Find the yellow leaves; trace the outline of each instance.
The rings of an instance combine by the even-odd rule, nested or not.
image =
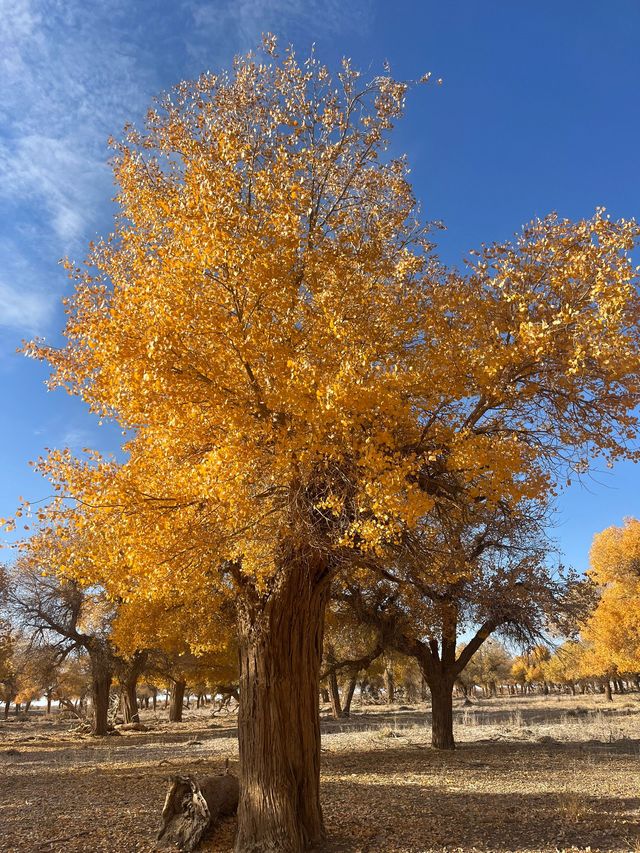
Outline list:
[[[614,457],[625,452],[615,430],[620,423],[633,435],[638,368],[638,302],[633,274],[623,256],[638,234],[636,223],[612,223],[601,215],[577,224],[551,218],[530,224],[515,244],[487,247],[465,275],[444,271],[432,256],[428,229],[416,225],[417,210],[403,161],[387,162],[384,136],[400,113],[407,86],[386,76],[363,86],[357,119],[351,107],[358,83],[350,69],[335,83],[314,58],[302,67],[289,55],[268,65],[240,58],[231,74],[185,83],[118,147],[116,165],[120,210],[112,236],[91,248],[85,269],[69,266],[77,291],[68,304],[67,346],[59,353],[34,342],[29,352],[52,362],[55,383],[79,394],[99,417],[114,417],[122,429],[133,433],[123,465],[53,453],[40,467],[61,492],[49,519],[60,535],[67,528],[82,542],[60,558],[59,567],[86,582],[97,580],[133,614],[178,601],[195,613],[203,599],[216,608],[248,581],[265,591],[287,543],[327,551],[337,547],[379,552],[427,518],[438,502],[448,512],[479,502],[504,502],[513,508],[533,497],[545,499],[553,487],[558,451],[569,456],[588,445]]]
[[[610,527],[595,536],[590,553],[590,576],[600,587],[600,597],[596,609],[583,628],[583,636],[593,645],[593,655],[603,673],[615,667],[622,671],[636,671],[640,666],[640,522],[629,517],[622,527]]]

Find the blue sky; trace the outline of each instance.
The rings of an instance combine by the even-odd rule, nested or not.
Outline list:
[[[377,72],[388,59],[396,76],[414,78],[429,70],[444,80],[443,86],[420,89],[410,97],[406,118],[398,131],[395,146],[409,154],[414,186],[427,218],[444,220],[448,230],[440,237],[440,254],[448,263],[459,264],[467,249],[488,241],[507,238],[533,216],[556,210],[569,217],[588,216],[601,204],[615,217],[640,215],[640,174],[637,154],[640,131],[640,4],[636,0],[536,2],[335,0],[0,0],[0,476],[0,516],[11,514],[20,495],[33,500],[46,496],[46,486],[27,466],[48,446],[117,448],[117,430],[98,426],[76,399],[44,390],[45,367],[14,353],[21,340],[40,334],[55,342],[62,325],[60,300],[69,285],[56,260],[65,255],[81,259],[87,242],[110,228],[112,187],[105,139],[119,133],[126,120],[138,121],[153,96],[182,79],[229,63],[232,56],[257,44],[262,31],[272,31],[304,52],[315,41],[319,55],[331,65],[348,54],[361,69]],[[593,532],[640,512],[638,493],[640,470],[628,463],[595,476],[585,487],[574,486],[561,498],[555,533],[568,563],[584,569]]]

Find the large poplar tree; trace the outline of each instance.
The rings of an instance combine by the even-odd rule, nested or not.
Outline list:
[[[267,38],[267,58],[239,58],[230,72],[182,84],[149,111],[143,130],[130,129],[115,149],[118,212],[113,234],[93,246],[85,265],[69,267],[77,288],[67,307],[66,345],[61,351],[35,343],[31,352],[53,363],[52,384],[64,386],[131,433],[125,464],[55,453],[42,465],[65,495],[80,500],[87,518],[114,537],[109,592],[130,602],[149,598],[212,610],[228,598],[236,602],[241,666],[239,735],[242,784],[236,850],[296,852],[322,839],[324,832],[319,797],[318,683],[325,606],[331,577],[397,539],[439,505],[443,511],[474,482],[483,501],[515,501],[553,487],[558,459],[583,469],[592,450],[616,457],[636,428],[630,412],[638,401],[637,295],[628,253],[639,233],[634,223],[611,223],[601,213],[577,225],[552,218],[532,225],[515,244],[486,249],[466,276],[441,270],[436,264],[407,179],[406,163],[385,155],[387,135],[401,112],[406,88],[386,73],[365,83],[346,61],[335,78],[313,57],[299,64],[290,50],[279,60]]]

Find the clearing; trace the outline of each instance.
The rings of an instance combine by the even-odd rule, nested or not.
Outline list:
[[[640,851],[640,697],[630,693],[608,704],[602,696],[518,697],[478,701],[456,709],[457,751],[448,754],[430,749],[429,706],[353,708],[351,719],[336,721],[323,717],[323,801],[328,838],[325,851],[389,851],[395,853],[500,851]],[[210,708],[186,711],[183,724],[167,724],[162,713],[140,712],[149,732],[128,732],[101,739],[75,733],[76,722],[36,715],[0,722],[0,851],[43,853],[89,851],[130,852],[163,850],[154,843],[168,778],[173,774],[220,772],[228,756],[233,770],[238,765],[234,715],[212,718]],[[231,851],[236,822],[232,818],[224,823],[203,851]]]

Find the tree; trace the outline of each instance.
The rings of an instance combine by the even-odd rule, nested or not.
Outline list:
[[[558,647],[550,658],[545,668],[546,677],[552,682],[570,686],[571,693],[575,695],[575,683],[581,680],[585,674],[584,670],[585,644],[579,640],[567,640]]]
[[[54,365],[53,383],[80,395],[98,415],[113,418],[132,435],[125,464],[53,452],[41,466],[67,496],[93,508],[93,524],[114,536],[109,594],[132,601],[149,595],[201,611],[231,596],[237,606],[241,668],[239,725],[241,778],[237,851],[274,849],[294,853],[322,839],[317,706],[324,610],[332,577],[402,535],[438,504],[450,505],[454,484],[479,483],[488,502],[519,500],[553,487],[560,463],[586,467],[590,452],[619,457],[635,427],[638,299],[629,254],[639,233],[635,222],[609,222],[602,213],[576,224],[553,218],[531,224],[515,244],[486,248],[467,276],[443,271],[436,262],[407,180],[406,163],[385,156],[387,135],[400,114],[407,86],[385,73],[364,84],[346,60],[336,81],[313,56],[301,66],[289,50],[282,60],[238,59],[231,74],[209,75],[182,85],[149,112],[143,132],[129,129],[114,158],[120,210],[112,237],[95,244],[84,267],[68,266],[77,290],[68,304],[67,345],[59,350],[36,343],[28,351]]]
[[[431,516],[389,556],[390,564],[371,565],[371,577],[345,580],[342,599],[362,622],[378,630],[380,645],[415,658],[431,691],[432,715],[432,743],[435,748],[453,749],[453,690],[456,681],[487,640],[495,633],[528,646],[551,629],[562,635],[571,632],[592,602],[589,585],[572,573],[552,569],[545,560],[548,545],[542,533],[543,511],[532,501],[523,501],[520,506],[489,505],[483,500],[474,504],[470,500],[461,512]],[[468,635],[461,645],[460,634]]]
[[[590,555],[590,576],[599,589],[599,597],[597,606],[580,633],[590,646],[590,667],[603,676],[610,697],[610,678],[620,673],[640,671],[640,521],[628,517],[621,527],[611,526],[594,537]]]
[[[497,685],[511,676],[512,657],[500,642],[490,637],[478,650],[458,677],[458,681],[464,685],[466,693],[471,686],[480,685],[488,696],[497,696]]]
[[[349,611],[331,605],[327,612],[322,673],[322,678],[326,679],[332,711],[334,718],[348,717],[359,674],[363,670],[368,670],[372,663],[383,654],[384,649],[377,641],[375,632],[358,622]],[[339,679],[346,678],[343,702],[339,689]]]
[[[69,554],[68,543],[52,537],[46,530],[29,538],[21,547],[22,552],[11,569],[12,587],[8,597],[11,605],[24,628],[32,633],[32,643],[39,642],[57,654],[59,662],[79,649],[85,650],[91,665],[93,717],[93,734],[101,736],[108,733],[109,696],[116,665],[116,654],[109,637],[115,609],[102,590],[94,588],[90,591],[82,589],[78,582],[62,575],[63,562]],[[73,546],[80,546],[80,540],[73,538]]]

